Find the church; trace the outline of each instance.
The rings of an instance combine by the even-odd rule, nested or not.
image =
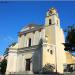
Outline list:
[[[7,61],[7,65],[6,74],[20,74],[24,73],[25,74],[29,74],[40,73],[43,67],[47,64],[53,65],[54,69],[54,70],[52,71],[57,72],[61,74],[63,73],[64,69],[63,65],[66,64],[66,56],[63,43],[65,43],[64,34],[62,28],[60,26],[60,18],[59,18],[57,10],[54,8],[52,8],[48,10],[46,14],[45,20],[45,24],[43,25],[30,24],[22,28],[18,34],[18,43],[17,41],[16,45],[9,47],[9,51]]]

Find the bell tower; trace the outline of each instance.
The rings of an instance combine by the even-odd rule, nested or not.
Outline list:
[[[46,14],[45,23],[45,34],[47,37],[47,46],[51,46],[50,45],[54,48],[52,49],[50,48],[46,49],[45,48],[44,46],[43,51],[43,63],[45,60],[45,63],[50,62],[50,63],[54,63],[55,67],[55,71],[61,74],[63,74],[64,67],[63,66],[66,62],[66,58],[64,49],[64,45],[63,44],[61,44],[65,42],[64,35],[62,28],[60,26],[60,20],[57,12],[55,8],[52,8],[48,10]],[[49,54],[49,55],[48,54],[48,51],[47,54],[46,53],[46,51],[49,49],[50,51],[51,49],[53,54]],[[50,55],[52,55],[54,56],[49,56]],[[48,60],[51,59],[53,60]],[[46,56],[44,55],[47,55],[47,56]]]
[[[46,26],[53,25],[59,26],[60,28],[60,20],[57,12],[55,8],[52,8],[48,10],[46,14],[45,23]]]

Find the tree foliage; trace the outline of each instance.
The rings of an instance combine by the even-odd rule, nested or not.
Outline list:
[[[1,74],[5,74],[7,65],[7,60],[5,59],[3,59],[1,63]]]
[[[75,51],[75,26],[73,24],[72,26],[68,26],[67,32],[66,41],[65,50],[67,50],[73,52]]]
[[[44,74],[50,74],[50,73],[54,72],[54,66],[49,64],[47,64],[42,68],[41,72]]]

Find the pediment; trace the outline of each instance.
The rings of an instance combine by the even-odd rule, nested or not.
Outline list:
[[[36,28],[32,25],[28,25],[24,27],[20,30],[22,31],[26,31],[29,30],[33,28]]]
[[[38,25],[34,24],[30,24],[22,28],[21,32],[24,31],[30,30],[36,28],[41,27]]]

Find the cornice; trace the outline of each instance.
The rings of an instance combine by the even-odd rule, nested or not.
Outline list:
[[[34,33],[36,31],[41,31],[39,30],[44,28],[44,26],[40,26],[42,27],[32,28],[32,29],[20,32],[19,33],[18,35],[22,34],[21,35],[33,32]]]
[[[28,47],[19,48],[18,50],[27,50],[34,49],[39,47],[39,45],[36,45]]]

